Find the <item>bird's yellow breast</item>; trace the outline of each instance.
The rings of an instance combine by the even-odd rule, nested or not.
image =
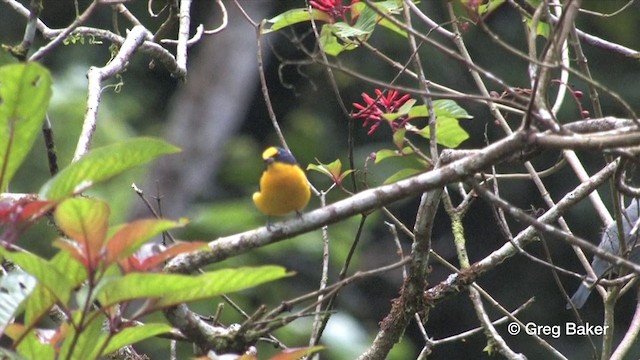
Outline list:
[[[253,200],[257,208],[264,214],[269,216],[274,215],[278,216],[285,215],[294,211],[299,212],[304,209],[310,198],[310,188],[304,171],[296,164],[290,164],[276,161],[269,164],[263,173],[260,180],[260,191],[253,194]]]

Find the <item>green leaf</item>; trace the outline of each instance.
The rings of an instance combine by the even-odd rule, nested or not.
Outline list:
[[[434,100],[433,106],[436,118],[437,142],[445,147],[454,148],[458,147],[463,141],[469,138],[468,134],[459,124],[458,119],[469,119],[473,118],[465,109],[461,107],[453,100]],[[413,118],[422,117],[428,117],[429,113],[425,105],[421,105],[412,107],[409,113],[409,117]],[[430,139],[430,133],[429,126],[425,126],[424,128],[414,132],[427,139]]]
[[[150,324],[146,324],[139,326],[128,327],[120,331],[112,337],[107,346],[103,351],[101,356],[105,356],[124,347],[158,335],[171,332],[173,328],[167,324],[152,323]]]
[[[483,4],[478,7],[478,14],[482,16],[487,16],[490,14],[507,1],[505,0],[490,0],[485,4]]]
[[[19,270],[14,270],[0,277],[0,333],[3,333],[6,326],[12,322],[17,314],[23,303],[32,292],[36,286],[36,279],[27,273]]]
[[[405,115],[409,114],[410,110],[412,109],[415,104],[417,100],[413,99],[409,99],[398,109],[397,113],[400,115]]]
[[[383,149],[379,150],[376,154],[375,162],[373,163],[377,164],[386,159],[391,158],[404,156],[413,154],[414,150],[410,147],[406,146],[399,151],[399,150]]]
[[[55,330],[48,330],[40,329],[36,331],[31,330],[14,322],[7,330],[5,334],[14,340],[21,338],[20,342],[17,346],[17,350],[21,357],[25,359],[56,359],[54,346],[46,342],[43,342],[43,337],[51,336]],[[0,358],[5,359],[0,351]]]
[[[474,0],[459,0],[460,3],[465,7],[467,11],[471,16],[474,22],[480,17],[485,18],[506,2],[506,0],[491,0],[479,2]]]
[[[386,159],[400,156],[400,154],[397,150],[385,149],[381,149],[376,153],[375,162],[373,163],[377,164]]]
[[[57,300],[53,293],[41,284],[38,284],[25,304],[25,316],[24,325],[29,328],[35,325],[51,308]],[[69,252],[63,251],[59,251],[49,262],[57,271],[66,275],[70,290],[74,289],[87,279],[87,275],[86,269],[76,260],[72,258]]]
[[[36,137],[40,133],[51,95],[51,76],[48,70],[38,63],[19,63],[0,67],[0,129],[0,188],[0,192],[6,190],[10,181],[30,150]]]
[[[451,100],[436,100],[432,102],[437,117],[450,117],[458,119],[472,119],[474,116],[469,115],[466,110],[458,105],[455,101]]]
[[[363,2],[357,2],[352,5],[352,13],[357,14],[371,12],[375,15],[374,24],[378,24],[404,37],[407,37],[407,33],[391,21],[386,18],[380,16]],[[396,14],[402,10],[402,1],[391,0],[376,2],[372,4],[384,13],[389,15]],[[372,20],[366,19],[366,24]],[[357,22],[355,27],[358,27]],[[370,32],[374,31],[371,28]],[[369,15],[365,15],[365,17]]]
[[[245,267],[234,269],[224,269],[203,274],[196,277],[189,277],[193,284],[178,292],[170,293],[165,296],[154,305],[160,307],[165,307],[187,302],[208,298],[255,287],[259,285],[293,275],[293,272],[287,272],[285,268],[278,266],[263,266],[259,267]]]
[[[307,170],[313,170],[321,173],[329,177],[332,181],[338,185],[340,185],[346,176],[347,176],[355,171],[351,169],[346,170],[342,173],[342,164],[340,159],[336,159],[336,160],[328,164],[324,164],[319,162],[319,165],[311,164],[307,165]]]
[[[306,170],[311,171],[315,171],[320,173],[332,179],[334,178],[334,174],[330,171],[326,164],[321,163],[318,165],[310,163],[307,167]]]
[[[40,321],[42,317],[49,313],[49,312],[57,300],[53,293],[43,286],[38,284],[25,303],[25,312],[24,325],[30,328]]]
[[[448,117],[460,119],[472,119],[474,116],[469,115],[466,110],[458,105],[455,101],[451,100],[436,100],[432,103],[437,118],[444,117]],[[428,117],[429,115],[426,105],[419,105],[411,108],[408,113],[411,118],[418,117]]]
[[[364,33],[362,34],[371,34],[374,30],[377,22],[379,18],[378,14],[372,9],[370,7],[366,6],[360,13],[354,25],[354,28],[358,29]]]
[[[340,159],[337,159],[329,164],[319,163],[319,165],[311,164],[307,165],[307,170],[313,170],[319,172],[328,176],[333,180],[337,179],[340,177],[342,165]]]
[[[260,28],[261,34],[265,34],[279,30],[298,23],[314,20],[328,22],[331,20],[330,16],[327,14],[318,10],[314,10],[311,12],[307,9],[300,8],[289,10],[271,19],[264,20]]]
[[[55,296],[60,303],[64,305],[68,304],[72,291],[72,287],[65,273],[59,271],[46,260],[30,253],[22,252],[10,252],[2,247],[0,247],[0,254],[17,265],[29,274],[36,278],[38,283],[42,285]]]
[[[252,268],[223,269],[196,276],[173,274],[139,273],[131,273],[121,277],[105,279],[97,291],[97,298],[103,306],[109,306],[124,301],[145,298],[160,298],[156,304],[157,308],[208,298],[257,286],[263,283],[279,279],[290,275],[284,268],[277,266],[264,266]]]
[[[395,146],[399,149],[403,147],[405,141],[406,135],[406,131],[408,131],[404,128],[398,128],[393,134],[393,142]]]
[[[384,184],[388,184],[393,183],[406,178],[410,177],[419,173],[423,172],[424,170],[410,168],[406,168],[406,169],[399,170],[399,171],[392,175],[384,181]]]
[[[352,38],[356,38],[365,41],[367,37],[371,34],[371,31],[362,29],[348,25],[347,23],[341,22],[337,22],[330,25],[324,25],[323,28],[329,26],[334,34],[336,36],[342,40],[350,43],[354,41]],[[364,26],[369,26],[365,24]]]
[[[397,112],[389,113],[385,113],[381,116],[386,120],[390,122],[394,121],[402,116],[408,115],[411,117],[425,117],[416,115],[410,116],[416,102],[416,99],[408,99],[398,110]],[[424,110],[413,110],[414,114],[417,112],[422,112],[427,110],[424,106],[418,106],[419,109],[426,109]]]
[[[60,350],[60,356],[57,358],[76,360],[97,359],[101,348],[103,347],[107,338],[103,330],[103,325],[106,318],[102,313],[93,312],[85,316],[92,320],[82,328],[79,332],[76,328],[71,326],[67,327],[67,332],[64,337],[64,341]],[[80,312],[74,314],[76,318],[79,318]],[[74,319],[77,324],[81,320],[79,319]]]
[[[379,22],[379,25],[384,27],[392,31],[401,36],[406,38],[408,36],[407,32],[402,29],[394,23],[389,20],[385,18]]]
[[[442,145],[449,148],[456,148],[464,141],[469,138],[468,134],[459,124],[457,119],[449,117],[439,117],[436,124],[437,142]],[[426,139],[430,139],[430,131],[429,126],[425,126],[423,129],[418,131],[417,133]]]
[[[320,41],[321,45],[326,54],[331,56],[335,56],[339,55],[342,51],[356,49],[357,45],[350,43],[342,43],[334,33],[335,25],[337,24],[325,24],[322,28],[320,35]]]
[[[106,180],[132,167],[144,164],[162,155],[176,153],[181,149],[158,139],[144,137],[131,139],[115,144],[99,148],[91,151],[78,161],[69,165],[43,186],[40,191],[40,196],[48,199],[57,200],[80,193],[96,183]]]
[[[545,38],[548,38],[550,34],[550,27],[547,23],[542,21],[538,21],[536,28],[534,29],[531,27],[533,26],[531,18],[527,18],[527,27],[528,27],[530,31],[534,30],[537,36],[541,36]]]
[[[76,288],[85,281],[87,280],[87,274],[86,270],[81,263],[71,256],[68,252],[60,251],[50,260],[50,264],[57,270],[65,274],[72,288]]]

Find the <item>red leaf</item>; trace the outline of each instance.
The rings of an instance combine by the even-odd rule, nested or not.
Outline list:
[[[171,258],[183,253],[187,253],[203,249],[207,244],[204,242],[179,242],[159,252],[157,250],[158,245],[151,244],[147,247],[146,245],[138,252],[126,258],[119,261],[120,266],[124,272],[141,271],[147,271],[162,264],[164,262]]]
[[[271,360],[297,360],[304,356],[311,354],[318,351],[322,350],[324,348],[321,346],[316,346],[314,347],[294,348],[290,348],[283,351],[268,359]]]
[[[128,256],[138,249],[143,243],[162,232],[182,225],[182,223],[161,219],[143,219],[122,225],[112,237],[108,241],[106,245],[106,251],[107,257],[105,261],[105,266],[109,265],[118,259]]]

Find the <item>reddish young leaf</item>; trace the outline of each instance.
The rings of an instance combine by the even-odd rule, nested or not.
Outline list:
[[[135,251],[145,242],[164,231],[178,227],[183,225],[183,223],[161,219],[143,219],[122,225],[108,241],[106,245],[106,253],[105,268],[118,259],[126,257]]]
[[[37,196],[31,196],[23,197],[17,200],[9,198],[7,198],[0,200],[0,223],[16,223],[28,221],[33,221],[47,213],[55,204],[53,201],[47,201],[37,200]]]
[[[89,268],[89,260],[86,256],[86,251],[81,246],[78,242],[61,238],[60,238],[53,241],[53,246],[59,248],[59,249],[68,251],[74,259],[78,260],[85,268]]]
[[[108,220],[110,212],[109,206],[104,202],[96,199],[82,198],[72,198],[64,201],[58,206],[54,214],[56,222],[63,232],[72,240],[78,243],[77,249],[85,260],[81,262],[87,265],[90,270],[95,270],[98,266],[100,259],[103,255],[102,250],[106,237],[108,225]]]
[[[24,206],[20,215],[20,219],[24,221],[31,221],[37,219],[45,214],[54,207],[55,203],[56,202],[50,201],[35,200],[29,202]]]
[[[180,254],[200,250],[206,246],[205,242],[181,242],[175,244],[168,248],[162,250],[158,249],[160,246],[150,244],[149,247],[144,247],[138,252],[126,258],[119,261],[120,268],[125,272],[142,271],[140,272],[148,271],[162,264],[163,262]]]
[[[321,346],[317,346],[313,347],[295,348],[290,348],[285,350],[274,356],[269,358],[269,360],[297,360],[304,356],[317,352],[324,348]]]

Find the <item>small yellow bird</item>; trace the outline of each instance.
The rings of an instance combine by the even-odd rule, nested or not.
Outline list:
[[[308,181],[304,172],[299,166],[296,160],[288,150],[280,147],[269,147],[263,152],[262,157],[265,163],[266,167],[260,179],[260,191],[253,194],[253,200],[257,208],[268,217],[273,216],[282,216],[294,211],[299,215],[309,201],[311,193]]]

